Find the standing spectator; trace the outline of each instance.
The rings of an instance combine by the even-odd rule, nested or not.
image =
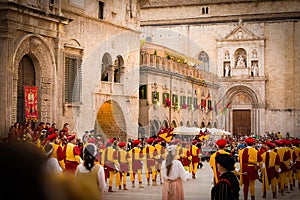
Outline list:
[[[53,147],[52,143],[49,143],[45,145],[44,149],[45,153],[48,158],[46,165],[46,169],[48,173],[53,174],[61,174],[63,170],[62,169],[59,164],[57,158],[56,158],[52,156],[54,151],[54,147]]]
[[[20,130],[20,126],[19,122],[17,122],[12,126],[11,127],[9,131],[8,137],[8,141],[11,143],[17,142],[19,135]]]
[[[239,191],[240,189],[237,177],[236,176],[232,171],[235,169],[234,164],[235,166],[235,161],[233,157],[228,154],[217,154],[215,158],[217,166],[218,172],[220,176],[218,183],[212,188],[211,193],[211,200],[238,200],[239,198]]]
[[[184,198],[184,190],[183,186],[182,181],[185,181],[191,178],[191,174],[185,170],[182,164],[179,160],[175,159],[176,155],[176,146],[172,145],[167,147],[167,153],[168,151],[166,158],[167,159],[162,162],[162,173],[163,177],[162,196],[162,200],[174,200],[172,199],[183,200]]]
[[[95,198],[93,199],[103,199],[103,197],[104,191],[106,187],[104,171],[103,167],[99,164],[95,164],[95,158],[97,154],[97,148],[94,144],[90,143],[84,147],[83,154],[84,152],[83,161],[83,162],[77,166],[75,173],[75,177],[83,184],[86,184],[87,188],[89,193],[93,194]]]

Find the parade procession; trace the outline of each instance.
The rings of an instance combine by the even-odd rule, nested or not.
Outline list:
[[[8,140],[2,141],[3,151],[15,146],[17,152],[18,144],[25,150],[30,148],[30,153],[41,153],[46,159],[37,160],[36,164],[42,166],[43,161],[46,174],[42,175],[51,179],[56,184],[72,184],[72,187],[64,185],[58,190],[58,195],[70,195],[71,200],[73,195],[79,195],[77,199],[103,199],[109,193],[134,190],[135,187],[143,190],[147,187],[153,187],[157,186],[162,188],[162,199],[184,199],[183,184],[193,179],[202,179],[203,156],[205,147],[210,147],[209,166],[212,179],[207,181],[211,186],[211,199],[222,199],[226,200],[235,199],[255,199],[257,184],[261,184],[261,195],[257,198],[281,198],[288,197],[290,193],[299,193],[300,187],[300,140],[288,136],[284,137],[279,133],[266,134],[262,137],[237,137],[222,135],[213,142],[210,138],[211,134],[206,127],[200,129],[199,134],[185,137],[174,133],[174,128],[163,127],[154,137],[147,138],[131,139],[122,142],[119,138],[105,138],[101,135],[96,134],[94,130],[88,131],[81,138],[74,134],[69,132],[67,122],[59,131],[53,122],[52,127],[47,123],[40,123],[35,131],[30,131],[30,127],[15,125],[10,130]],[[168,167],[167,163],[170,155],[174,170],[172,179],[167,178]],[[180,184],[175,184],[171,190],[170,180],[180,180]],[[90,188],[87,197],[86,187]],[[23,169],[29,172],[33,169]]]
[[[246,200],[277,199],[288,200],[299,199],[300,189],[300,0],[92,0],[0,0],[0,109],[1,113],[0,128],[0,167],[2,182],[0,189],[0,199],[75,200],[199,200]]]

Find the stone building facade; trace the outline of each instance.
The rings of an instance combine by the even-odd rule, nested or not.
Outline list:
[[[200,69],[195,65],[204,63],[188,57],[165,47],[146,42],[141,46],[140,69],[140,91],[139,96],[140,100],[139,109],[139,120],[140,130],[139,128],[140,137],[149,137],[157,134],[162,127],[170,126],[174,128],[179,126],[196,127],[212,126],[215,121],[215,118],[212,105],[218,97],[218,91],[219,87],[218,82],[217,75]]]
[[[273,1],[266,0],[258,1],[238,0],[240,1],[222,0],[202,1],[198,0],[182,1],[165,1],[151,0],[141,7],[141,25],[142,33],[141,38],[156,44],[162,45],[188,56],[205,62],[197,67],[217,75],[220,87],[218,91],[218,99],[215,105],[215,112],[217,127],[238,134],[249,134],[262,135],[266,132],[281,132],[284,136],[288,132],[293,136],[300,136],[300,59],[299,55],[300,49],[300,25],[299,21],[300,7],[300,1],[283,1],[279,0]]]
[[[139,23],[140,1],[134,0],[109,1],[87,0],[80,1],[76,0],[63,1],[59,0],[47,0],[43,1],[33,0],[0,0],[1,37],[0,64],[1,71],[0,88],[0,96],[2,119],[0,123],[1,136],[6,135],[10,126],[17,121],[24,122],[24,102],[23,85],[29,85],[38,86],[38,108],[40,112],[39,121],[48,122],[56,122],[59,130],[66,121],[70,124],[70,131],[81,135],[86,130],[96,129],[97,133],[103,134],[107,138],[115,136],[125,139],[129,136],[136,137],[138,132],[138,97],[139,75],[139,34]]]

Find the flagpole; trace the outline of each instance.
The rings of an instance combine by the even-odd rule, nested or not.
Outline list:
[[[171,105],[169,107],[169,127],[171,127],[171,113],[172,109],[171,111],[172,107],[172,98],[173,100],[172,95],[172,73],[170,76],[170,97]]]

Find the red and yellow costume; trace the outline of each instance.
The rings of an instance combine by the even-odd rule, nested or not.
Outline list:
[[[155,159],[159,158],[158,157],[158,153],[157,150],[152,144],[154,140],[153,138],[149,138],[146,142],[148,143],[143,149],[143,155],[145,155],[145,165],[146,177],[148,185],[150,185],[150,173],[152,173],[152,186],[157,185],[156,180],[156,174]]]
[[[186,171],[190,172],[190,168],[189,168],[192,158],[189,148],[189,144],[188,146],[189,143],[185,144],[183,144],[183,146],[181,150],[182,150],[182,153],[178,155],[181,157],[179,159],[181,162],[183,166]]]
[[[138,146],[140,142],[139,140],[133,140],[132,145],[133,143],[134,148],[132,148],[129,152],[129,153],[131,157],[131,163],[130,167],[131,177],[132,187],[135,187],[135,177],[136,173],[138,176],[139,187],[142,188],[143,188],[142,183],[142,168],[143,166],[142,162],[144,158],[144,156],[142,150],[141,151],[139,147],[138,149]]]
[[[255,141],[254,139],[249,137],[244,141],[249,145],[245,148],[240,150],[238,156],[238,157],[240,164],[240,185],[244,185],[243,189],[244,195],[244,199],[246,200],[248,196],[249,186],[250,188],[251,199],[255,199],[255,180],[259,178],[258,171],[258,165],[259,165],[261,169],[262,165],[262,158],[258,151],[253,147],[251,146],[253,145]]]
[[[275,198],[277,197],[276,193],[277,179],[279,177],[279,173],[278,173],[280,166],[280,159],[278,154],[271,149],[274,149],[275,147],[277,145],[271,142],[267,142],[266,145],[267,145],[269,149],[262,154],[263,164],[264,162],[265,167],[262,172],[262,186],[263,198],[266,198],[266,193],[269,189],[269,184],[271,184],[272,194],[273,192],[273,198]]]
[[[229,155],[230,153],[225,151],[224,149],[226,146],[226,142],[227,144],[226,140],[222,139],[216,141],[216,145],[218,146],[218,150],[210,156],[210,160],[209,162],[214,174],[214,184],[217,184],[218,183],[220,174],[219,175],[217,167],[216,163],[215,158],[218,154],[227,154]]]
[[[195,177],[197,170],[200,159],[201,154],[200,150],[196,145],[198,141],[197,140],[193,140],[192,142],[192,146],[190,148],[190,152],[192,157],[192,161],[190,165],[190,167],[192,174],[192,178],[195,178],[193,179],[197,178]]]
[[[291,156],[289,151],[287,151],[287,148],[282,145],[284,145],[283,140],[276,140],[275,142],[278,147],[273,151],[277,152],[280,158],[280,167],[281,171],[279,175],[278,183],[280,190],[281,194],[283,194],[285,189],[287,186],[287,179],[289,164]]]
[[[112,146],[113,141],[112,140],[108,140],[106,144],[106,146],[107,146],[102,155],[102,162],[100,163],[104,164],[104,170],[108,172],[105,173],[108,174],[109,180],[109,187],[108,192],[112,192],[112,187],[114,174],[116,167],[114,166],[118,166],[119,168],[118,157],[118,151],[115,150]],[[107,180],[107,177],[106,178]]]
[[[129,171],[129,163],[131,160],[130,154],[123,148],[127,145],[126,144],[125,142],[120,142],[118,145],[120,149],[119,148],[118,157],[118,161],[120,166],[119,169],[120,171],[117,173],[116,178],[116,184],[119,189],[121,189],[121,182],[123,182],[123,189],[126,190],[127,190],[126,184],[127,180],[127,174]]]
[[[74,144],[76,142],[75,137],[77,136],[73,135],[72,135],[68,137],[68,141],[69,141],[66,146],[65,144],[65,149],[64,149],[66,157],[65,158],[65,170],[68,172],[75,173],[75,171],[78,165],[81,161],[80,156],[80,150],[78,146]]]
[[[162,179],[161,168],[162,162],[165,158],[166,154],[166,150],[165,149],[161,144],[162,140],[161,138],[157,138],[154,142],[156,143],[155,146],[156,149],[158,154],[157,158],[155,158],[155,164],[157,172],[156,175],[156,179],[158,174],[160,175],[160,183],[162,183]]]

